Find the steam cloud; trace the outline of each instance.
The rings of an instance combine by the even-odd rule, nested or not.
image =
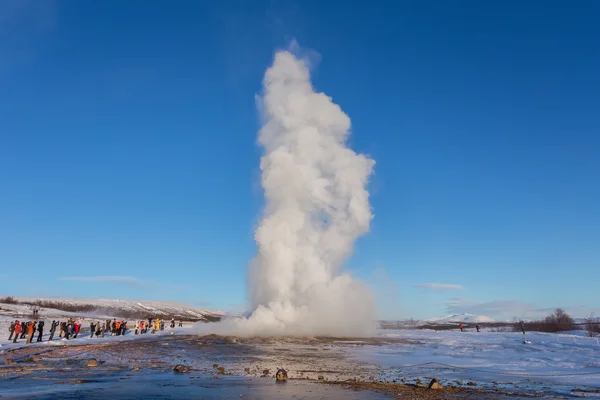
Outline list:
[[[248,318],[228,319],[209,328],[212,332],[249,335],[341,335],[364,336],[374,333],[375,301],[367,287],[342,271],[344,261],[351,255],[355,240],[368,231],[372,215],[366,186],[374,165],[374,161],[351,150],[346,144],[351,120],[326,94],[314,92],[307,63],[287,51],[278,51],[275,56],[273,64],[266,72],[263,80],[264,92],[258,103],[264,121],[258,138],[265,151],[260,164],[266,205],[263,218],[255,233],[259,253],[251,264],[248,280],[249,295],[253,312]]]

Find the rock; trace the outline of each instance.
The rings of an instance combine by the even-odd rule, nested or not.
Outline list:
[[[324,380],[324,376],[322,375],[318,375],[318,380]]]
[[[281,368],[276,372],[276,381],[279,382],[283,382],[287,381],[287,372],[285,369]]]
[[[218,367],[217,369],[219,374],[224,375],[225,373],[225,368],[223,367]]]
[[[246,373],[250,373],[250,368],[247,367],[244,369]]]
[[[98,361],[94,358],[92,358],[88,360],[87,365],[89,367],[97,367],[98,365]]]
[[[220,366],[218,364],[213,364],[213,369],[216,369]]]
[[[426,387],[418,377],[415,382],[415,386],[417,387],[422,388]]]
[[[175,366],[173,370],[177,373],[189,373],[191,369],[190,368],[189,366],[181,365],[183,364],[179,364]]]
[[[466,383],[466,385],[471,386],[477,386],[477,384],[475,382],[471,381],[470,381]]]
[[[14,364],[16,362],[12,359],[6,359],[5,362],[6,365]]]
[[[270,371],[269,369],[265,369],[261,372],[263,373],[263,377],[266,377],[270,375]]]
[[[138,367],[136,367],[132,370],[134,371],[138,371],[141,369]]]
[[[432,389],[436,390],[443,389],[443,386],[437,379],[433,378],[430,382],[428,386],[428,389]]]

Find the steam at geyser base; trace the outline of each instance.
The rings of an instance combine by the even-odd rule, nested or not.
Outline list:
[[[285,50],[275,54],[273,65],[266,71],[263,82],[264,93],[258,102],[263,121],[258,140],[266,152],[260,162],[262,184],[266,202],[263,218],[255,233],[259,253],[251,264],[248,280],[248,290],[253,312],[246,318],[229,318],[215,324],[203,324],[197,327],[204,333],[211,333],[248,336],[273,335],[301,336],[310,335],[369,336],[375,331],[375,302],[369,288],[341,270],[344,262],[351,254],[355,240],[368,231],[372,215],[366,186],[374,165],[374,161],[349,149],[346,142],[350,127],[350,119],[326,94],[314,92],[307,63]]]

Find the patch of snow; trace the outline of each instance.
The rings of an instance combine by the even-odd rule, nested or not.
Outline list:
[[[149,313],[153,313],[167,315],[173,315],[176,319],[187,316],[191,316],[200,319],[225,316],[225,312],[218,310],[211,310],[187,305],[182,303],[171,301],[147,301],[112,299],[74,298],[49,298],[27,297],[14,297],[15,300],[22,302],[35,302],[39,300],[64,303],[71,305],[93,306],[97,309],[87,313],[77,312],[70,316],[79,316],[83,315],[96,318],[105,317],[119,317],[118,312],[120,309],[126,312]],[[19,304],[23,314],[29,314],[32,306]],[[16,305],[0,304],[0,308],[6,308]],[[58,311],[58,315],[69,315],[65,311]],[[42,308],[42,310],[50,311],[50,309]]]
[[[486,316],[482,315],[475,315],[467,313],[462,313],[460,314],[452,314],[447,316],[434,318],[425,319],[424,322],[429,323],[448,323],[452,322],[455,323],[465,322],[472,323],[491,323],[496,322],[495,320]]]

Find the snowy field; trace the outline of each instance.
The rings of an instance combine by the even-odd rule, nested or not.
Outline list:
[[[466,387],[551,398],[566,397],[600,397],[600,340],[589,338],[581,331],[558,334],[534,333],[497,333],[484,330],[480,331],[380,330],[374,339],[323,338],[240,338],[200,337],[190,334],[196,331],[192,323],[185,323],[183,328],[168,329],[155,334],[135,335],[132,329],[125,336],[97,338],[89,338],[89,322],[113,317],[109,315],[83,317],[83,331],[77,339],[47,341],[50,321],[58,317],[64,319],[82,315],[45,309],[41,315],[46,321],[46,331],[42,343],[25,344],[25,338],[15,344],[8,341],[8,326],[17,314],[29,312],[21,306],[0,305],[0,325],[3,335],[0,339],[0,376],[9,379],[0,379],[0,393],[9,389],[17,397],[24,395],[18,385],[13,384],[26,377],[14,373],[14,365],[25,366],[30,385],[39,385],[40,393],[48,391],[48,382],[35,382],[36,371],[45,376],[51,372],[59,375],[60,368],[71,368],[63,362],[85,362],[90,356],[101,360],[106,368],[113,368],[117,377],[130,376],[132,365],[137,365],[143,375],[164,374],[156,377],[157,381],[168,380],[174,364],[187,364],[206,379],[216,373],[215,364],[226,370],[227,379],[235,377],[247,379],[260,378],[268,369],[270,378],[278,368],[285,367],[291,379],[342,381],[353,379],[366,382],[380,381],[414,384],[419,379],[424,383],[434,376],[446,386]],[[231,381],[253,391],[253,381]],[[113,374],[96,376],[106,370],[98,368],[94,380],[100,382]],[[27,360],[38,358],[43,367],[29,364]],[[16,364],[4,365],[8,358],[15,360]],[[33,386],[27,385],[30,393]]]
[[[46,299],[34,297],[12,297],[19,302],[28,302],[47,301],[75,306],[81,306],[94,307],[93,311],[85,313],[70,313],[60,310],[56,310],[49,308],[42,308],[40,311],[40,316],[45,316],[49,318],[56,316],[83,316],[103,318],[104,317],[119,317],[118,312],[148,314],[170,315],[179,318],[198,320],[214,317],[220,317],[224,315],[224,312],[217,310],[211,310],[170,301],[148,301],[111,299],[85,298],[46,298]],[[0,314],[8,314],[31,315],[31,306],[24,304],[6,304],[0,303]]]
[[[411,377],[433,376],[442,378],[449,382],[470,380],[481,386],[508,388],[528,388],[546,393],[563,394],[573,394],[574,389],[588,389],[592,392],[600,390],[600,339],[587,337],[584,330],[558,334],[531,332],[524,335],[520,333],[496,333],[484,331],[476,332],[413,330],[399,330],[395,331],[379,331],[381,338],[392,338],[397,337],[418,341],[419,345],[399,346],[363,347],[354,351],[354,358],[380,366],[384,378],[392,378],[396,376]]]

